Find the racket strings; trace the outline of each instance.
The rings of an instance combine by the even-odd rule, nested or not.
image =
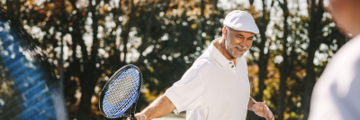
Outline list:
[[[116,83],[115,82],[114,89],[109,93],[108,98],[110,105],[116,105],[120,103],[122,101],[126,99],[126,95],[127,96],[133,92],[131,92],[133,84],[133,82],[134,78],[130,75],[128,75],[123,78],[123,79]]]
[[[122,115],[135,101],[138,95],[138,89],[140,85],[140,80],[139,71],[138,71],[134,68],[130,68],[121,73],[121,72],[114,75],[115,76],[113,81],[108,88],[104,96],[103,105],[104,112],[107,116],[111,117],[115,117],[119,115]]]

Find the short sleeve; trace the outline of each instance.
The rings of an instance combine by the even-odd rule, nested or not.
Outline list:
[[[173,86],[168,89],[165,93],[165,97],[166,95],[174,105],[176,108],[174,111],[174,113],[178,114],[179,112],[187,110],[192,110],[198,107],[202,100],[204,94],[205,88],[205,82],[201,75],[204,75],[199,73],[200,69],[198,68],[189,68],[185,73],[180,80],[173,84]]]

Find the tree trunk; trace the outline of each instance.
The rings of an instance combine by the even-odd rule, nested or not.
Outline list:
[[[14,21],[12,21],[14,25],[15,23],[15,26],[18,26],[18,24],[21,24],[20,19],[21,19],[20,16],[20,1],[18,0],[7,0],[6,2],[7,10],[6,10],[7,12],[6,13],[9,18],[13,20]]]
[[[94,93],[94,90],[98,77],[95,73],[94,70],[94,68],[90,66],[86,67],[87,65],[86,63],[84,66],[84,72],[81,73],[79,77],[80,78],[80,82],[81,92],[82,93],[79,106],[78,115],[78,120],[89,120],[91,117],[91,99]],[[92,64],[91,62],[90,64]]]
[[[261,51],[259,57],[259,63],[258,61],[259,67],[259,92],[256,97],[256,101],[263,101],[263,91],[265,88],[265,86],[264,82],[266,78],[267,72],[267,61],[268,59],[266,58],[266,54],[264,53],[266,40],[265,33],[266,32],[260,33],[261,35],[261,42],[260,47],[259,47]]]
[[[308,59],[307,57],[307,62],[306,73],[305,82],[304,105],[304,120],[307,120],[309,113],[311,97],[311,95],[315,80],[315,72],[314,70],[315,66],[313,62],[314,57],[314,53],[311,53],[309,52]],[[311,51],[314,49],[310,50],[309,51]]]
[[[122,27],[121,37],[122,39],[121,38],[124,47],[123,48],[123,53],[124,55],[123,62],[126,63],[127,55],[127,48],[128,50],[127,46],[129,35],[130,29],[128,24],[131,24],[129,23],[128,22],[126,26],[125,24],[125,27]],[[131,19],[130,17],[129,21]]]
[[[304,82],[304,92],[304,107],[303,105],[304,111],[304,120],[307,120],[309,115],[310,103],[311,99],[311,95],[315,81],[316,76],[315,75],[315,66],[313,62],[316,50],[317,50],[320,44],[323,39],[322,30],[323,26],[322,25],[322,20],[324,12],[323,5],[323,0],[319,0],[317,4],[315,0],[311,1],[311,3],[309,13],[310,18],[308,30],[309,44],[309,46],[307,50],[308,54],[307,60],[306,71],[306,76]]]
[[[91,117],[91,99],[94,93],[94,89],[96,85],[97,81],[99,77],[96,66],[96,63],[99,46],[99,41],[97,37],[98,31],[98,18],[97,14],[96,7],[97,6],[99,1],[97,1],[95,5],[89,4],[91,13],[92,13],[92,17],[93,25],[92,23],[93,37],[93,43],[91,49],[90,59],[87,57],[83,56],[84,62],[84,69],[81,73],[79,77],[80,79],[80,85],[82,94],[79,106],[78,119],[81,120],[89,120]],[[89,3],[93,2],[91,1],[93,0],[89,0]],[[87,50],[85,54],[84,52],[83,55],[87,54]],[[86,45],[85,48],[86,50]]]
[[[129,0],[129,5],[128,5],[129,7],[127,13],[128,13],[127,15],[129,19],[128,19],[126,24],[123,27],[122,25],[121,39],[124,47],[123,48],[124,57],[123,62],[126,63],[127,55],[128,50],[127,45],[129,37],[129,32],[131,31],[131,27],[132,27],[134,23],[133,19],[135,18],[136,19],[135,13],[136,15],[136,8],[138,7],[134,6],[133,0]]]
[[[283,11],[284,15],[284,22],[283,20],[284,27],[283,42],[282,44],[283,48],[282,53],[283,61],[280,68],[280,78],[279,95],[278,111],[277,110],[278,118],[279,120],[283,120],[284,118],[284,108],[286,92],[286,82],[288,75],[288,69],[287,69],[289,65],[288,64],[288,56],[287,51],[288,47],[287,45],[288,41],[287,40],[289,31],[288,30],[288,25],[287,21],[289,14],[289,13],[286,0],[283,1],[285,2],[281,3],[282,2],[278,1]]]
[[[269,53],[266,54],[265,51],[265,45],[267,41],[266,33],[267,27],[268,23],[269,25],[270,17],[270,11],[266,9],[267,7],[267,3],[263,0],[262,1],[263,12],[262,10],[263,15],[259,18],[261,20],[257,21],[257,26],[258,24],[261,40],[260,44],[258,47],[260,50],[259,58],[257,63],[259,66],[259,74],[258,72],[259,80],[259,87],[258,85],[259,90],[257,95],[255,96],[255,100],[258,101],[263,101],[263,92],[265,88],[265,86],[264,82],[266,78],[267,74],[268,57]],[[256,120],[260,118],[257,115],[253,114],[249,116],[251,120]],[[271,5],[270,6],[272,7],[274,2],[272,1]],[[253,1],[251,0],[248,1],[251,3],[253,3]],[[251,4],[250,8],[251,7],[255,7]]]

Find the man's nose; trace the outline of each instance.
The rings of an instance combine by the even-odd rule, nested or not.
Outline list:
[[[243,40],[242,39],[239,43],[240,46],[245,47],[245,41]]]

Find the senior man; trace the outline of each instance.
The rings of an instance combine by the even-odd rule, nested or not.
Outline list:
[[[360,103],[359,105],[360,97],[360,36],[360,16],[359,12],[360,10],[360,0],[329,0],[329,8],[327,9],[331,14],[334,20],[337,25],[346,35],[350,35],[351,40],[341,47],[333,57],[322,74],[315,86],[312,96],[311,103],[309,120],[360,120]]]
[[[186,72],[179,81],[175,83],[162,95],[141,112],[135,115],[138,120],[146,120],[165,116],[173,111],[177,114],[182,111],[186,111],[186,120],[246,120],[247,110],[252,110],[259,116],[264,117],[269,120],[274,120],[273,114],[266,105],[266,102],[257,102],[250,97],[250,87],[248,77],[247,63],[243,54],[251,47],[255,33],[259,31],[252,16],[245,11],[235,10],[228,14],[223,22],[222,37],[214,40],[211,44],[205,51],[193,64]]]

